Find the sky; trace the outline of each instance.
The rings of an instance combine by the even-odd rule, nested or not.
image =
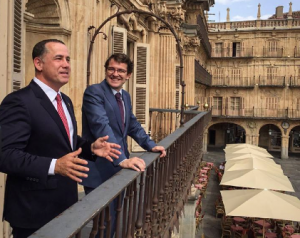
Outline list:
[[[266,19],[274,14],[277,6],[283,6],[283,11],[284,13],[289,11],[289,3],[292,2],[292,11],[300,11],[300,0],[215,0],[215,5],[210,8],[209,14],[215,14],[213,15],[209,15],[209,21],[222,22],[226,21],[227,12],[226,8],[230,8],[230,21],[236,21],[253,20],[257,19],[258,4],[261,3],[261,19]]]

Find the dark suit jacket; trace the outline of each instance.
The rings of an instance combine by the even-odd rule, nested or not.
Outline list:
[[[132,112],[131,100],[129,93],[122,89],[122,96],[125,106],[125,126],[124,131],[122,131],[121,116],[115,97],[110,87],[105,80],[98,84],[93,85],[87,88],[84,94],[82,112],[83,138],[90,140],[102,136],[109,135],[108,141],[119,144],[121,147],[122,154],[112,163],[105,159],[100,157],[94,162],[88,164],[89,169],[88,178],[83,179],[82,185],[92,188],[95,188],[118,172],[121,168],[118,164],[123,160],[129,156],[127,141],[127,134],[131,137],[142,147],[149,152],[156,145],[149,137],[141,126]]]
[[[77,187],[77,183],[69,178],[58,175],[47,175],[52,158],[59,158],[73,151],[72,150],[65,128],[54,106],[42,89],[33,81],[28,86],[16,92],[9,94],[3,101],[0,107],[0,122],[2,129],[2,135],[3,139],[2,144],[3,153],[0,162],[0,171],[7,174],[4,209],[4,217],[12,226],[24,228],[39,228],[58,215],[78,200]],[[91,144],[77,136],[77,129],[72,102],[66,95],[62,94],[64,100],[71,116],[74,128],[73,145],[74,150],[80,147],[84,148],[82,155],[87,158],[91,156],[90,148]]]

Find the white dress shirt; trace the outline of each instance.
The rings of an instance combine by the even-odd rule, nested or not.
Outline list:
[[[61,96],[61,91],[57,92],[41,81],[35,77],[33,78],[34,82],[38,84],[47,96],[52,103],[56,110],[57,110],[57,103],[56,98],[58,92]],[[66,105],[62,97],[62,103],[63,109],[67,119],[70,135],[70,141],[72,149],[73,149],[73,139],[74,129],[71,117],[68,110]],[[54,172],[56,161],[56,160],[58,160],[53,158],[49,168],[48,173],[49,175],[53,175],[55,174]]]

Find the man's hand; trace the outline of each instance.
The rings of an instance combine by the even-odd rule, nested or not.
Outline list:
[[[113,161],[112,157],[118,159],[121,152],[118,150],[116,150],[121,148],[121,146],[120,145],[113,143],[105,142],[108,140],[109,136],[107,135],[108,136],[98,138],[91,146],[91,152],[100,157],[104,157],[105,158],[111,162],[113,162]],[[118,149],[113,149],[113,148],[117,148]]]
[[[123,168],[130,168],[137,171],[145,171],[146,165],[144,161],[144,160],[141,159],[137,157],[133,157],[133,158],[126,159],[122,161],[119,165],[120,166]]]
[[[161,153],[160,157],[165,157],[166,156],[166,152],[164,147],[162,146],[156,146],[152,148],[152,152],[160,152]]]
[[[55,174],[59,174],[63,176],[66,176],[77,182],[81,182],[80,176],[85,178],[89,176],[85,173],[80,172],[82,171],[84,172],[88,172],[89,168],[80,165],[85,165],[89,163],[85,160],[78,158],[78,156],[81,152],[82,150],[80,147],[79,149],[60,158],[56,160],[55,168],[54,170]]]

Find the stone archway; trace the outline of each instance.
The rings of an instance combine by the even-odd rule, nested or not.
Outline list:
[[[289,135],[289,151],[295,153],[300,153],[300,125],[293,127],[290,132]]]
[[[210,147],[220,147],[222,148],[226,146],[226,144],[237,143],[245,143],[246,138],[246,129],[241,126],[235,123],[221,122],[212,125],[208,128],[207,139],[207,145]]]
[[[68,2],[65,0],[42,0],[44,1],[36,0],[28,0],[26,4],[26,12],[32,14],[32,17],[28,19],[29,24],[32,23],[42,25],[46,27],[58,27],[63,28],[69,30],[70,28],[70,18]]]
[[[273,124],[264,124],[259,130],[259,141],[258,146],[265,148],[270,151],[281,151],[282,141],[282,133],[281,129],[277,126]]]

